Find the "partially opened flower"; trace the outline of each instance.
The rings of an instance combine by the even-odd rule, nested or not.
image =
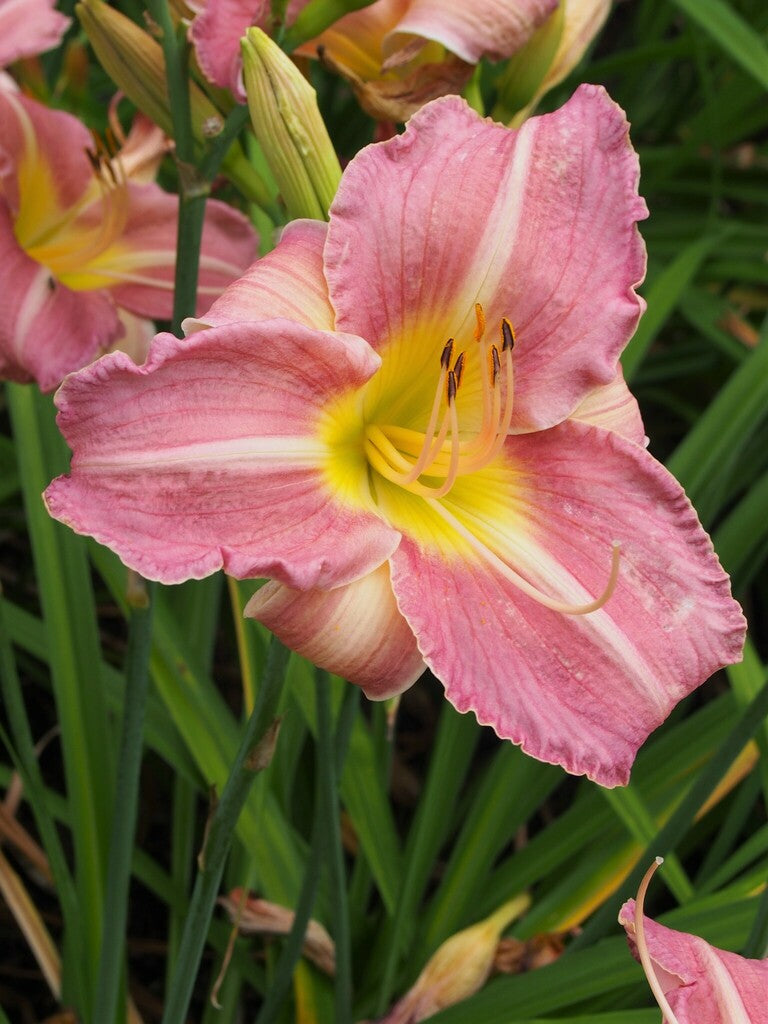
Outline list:
[[[189,321],[186,341],[160,334],[144,368],[114,354],[68,380],[58,394],[61,428],[73,450],[71,477],[54,481],[45,495],[51,514],[106,544],[144,575],[172,583],[222,568],[237,577],[270,577],[247,609],[295,649],[382,699],[402,691],[428,666],[444,685],[449,700],[536,756],[610,785],[626,781],[637,748],[679,700],[722,664],[739,659],[745,623],[710,544],[680,486],[643,448],[642,423],[616,364],[642,310],[633,286],[643,277],[645,257],[635,222],[646,214],[624,115],[599,87],[583,86],[559,112],[528,121],[518,133],[481,119],[458,98],[438,99],[414,116],[404,134],[361,152],[346,169],[327,224],[303,220],[290,226],[276,250],[260,261],[197,321]]]
[[[42,53],[57,46],[70,23],[70,19],[55,9],[55,0],[0,0],[0,68],[5,67],[17,60]]]
[[[657,857],[657,864],[650,869],[641,885],[637,901],[629,900],[621,909],[619,921],[625,928],[633,955],[641,962],[654,995],[663,1013],[663,1024],[768,1024],[768,960],[753,960],[716,948],[697,936],[673,930],[658,924],[643,915],[643,902],[649,878],[662,859]]]
[[[44,391],[56,387],[67,373],[80,368],[121,337],[125,329],[119,310],[144,318],[170,318],[172,307],[178,198],[141,179],[147,159],[146,147],[129,146],[125,163],[105,151],[77,118],[9,91],[0,91],[0,377],[20,381],[36,380]],[[255,236],[246,219],[224,203],[210,202],[204,232],[197,308],[204,309],[247,267],[255,251]]]
[[[403,121],[432,98],[461,91],[481,57],[500,60],[520,50],[558,6],[558,0],[437,0],[380,0],[342,17],[319,36],[300,47],[295,53],[311,57],[321,56],[326,63],[352,83],[363,107],[375,118]],[[229,88],[240,98],[244,98],[240,76],[239,41],[251,24],[268,30],[271,6],[266,0],[205,0],[204,8],[192,23],[191,34],[202,70],[215,84]],[[307,0],[293,0],[286,9],[286,24],[291,25]]]

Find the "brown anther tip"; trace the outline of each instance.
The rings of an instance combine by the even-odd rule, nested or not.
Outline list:
[[[447,385],[447,399],[449,406],[455,399],[458,386],[457,380],[455,372],[452,370],[448,372]]]
[[[491,349],[492,367],[492,384],[495,385],[501,370],[500,358],[498,349],[496,345],[493,345]]]
[[[502,351],[510,350],[514,348],[516,339],[514,330],[510,322],[507,318],[502,318],[501,324],[502,344]]]
[[[84,151],[91,165],[94,172],[98,174],[100,170],[101,162],[98,153],[91,149],[86,147]]]
[[[486,324],[486,320],[483,308],[479,302],[475,302],[475,312],[477,324],[474,333],[475,340],[480,341],[484,335]]]
[[[465,360],[465,353],[461,352],[456,359],[453,370],[456,380],[456,388],[460,386],[464,370]]]
[[[454,339],[450,338],[446,343],[442,351],[440,359],[440,364],[442,369],[448,369],[451,360],[454,344]]]

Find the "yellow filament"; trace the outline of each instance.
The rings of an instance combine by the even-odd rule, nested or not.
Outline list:
[[[663,862],[663,857],[656,857],[654,862],[649,868],[642,880],[637,895],[634,916],[635,935],[638,953],[650,987],[655,998],[668,1024],[678,1024],[678,1021],[668,1002],[656,975],[656,971],[647,946],[644,929],[644,901],[649,884],[656,870]]]
[[[607,584],[602,593],[592,601],[580,605],[570,604],[545,594],[513,569],[481,541],[440,504],[430,503],[437,514],[453,528],[480,556],[509,581],[525,594],[545,607],[564,614],[575,615],[583,615],[597,610],[604,606],[614,592],[618,578],[620,565],[620,544],[615,541],[611,543],[612,554],[611,567]]]

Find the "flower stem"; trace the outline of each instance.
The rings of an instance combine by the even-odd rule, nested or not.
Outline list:
[[[328,672],[317,669],[316,674],[317,727],[317,746],[321,804],[325,821],[326,852],[329,869],[336,961],[335,990],[335,1024],[350,1024],[352,995],[351,972],[351,951],[347,884],[341,838],[338,792],[338,776],[343,758],[335,748]],[[351,716],[343,710],[343,728],[338,731],[345,749],[351,726]],[[343,707],[354,710],[355,705],[350,699]]]
[[[226,860],[234,835],[234,829],[257,772],[263,764],[254,764],[254,754],[259,755],[261,741],[265,739],[273,722],[283,684],[288,652],[274,637],[270,646],[266,668],[255,707],[246,725],[239,748],[219,802],[210,819],[206,842],[199,859],[201,865],[196,879],[171,985],[168,993],[162,1024],[182,1024],[186,1019],[192,992]]]
[[[145,713],[149,683],[149,665],[152,631],[152,586],[149,587],[147,605],[131,608],[125,671],[125,696],[121,738],[118,758],[114,813],[109,851],[101,948],[97,981],[94,1020],[108,1022],[115,1020],[120,994],[134,836],[137,813]]]

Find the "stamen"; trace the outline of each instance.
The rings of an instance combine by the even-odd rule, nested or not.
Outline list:
[[[453,371],[455,375],[457,388],[460,386],[464,370],[465,360],[465,353],[461,352],[455,362]]]
[[[501,370],[498,348],[495,345],[491,345],[491,382],[494,387]]]
[[[448,370],[451,361],[454,344],[454,339],[450,338],[445,345],[441,354],[440,361],[441,369]]]
[[[513,569],[479,539],[440,504],[431,503],[435,511],[462,537],[467,541],[474,550],[502,575],[525,594],[545,607],[564,614],[575,615],[587,614],[603,607],[613,594],[618,579],[620,564],[620,544],[614,540],[611,545],[612,551],[611,568],[607,584],[601,595],[590,602],[580,605],[569,604],[545,594]]]
[[[501,322],[502,346],[502,351],[513,349],[516,341],[515,333],[511,323],[505,316]]]
[[[658,867],[663,863],[664,858],[657,856],[640,883],[635,904],[634,921],[637,951],[649,985],[667,1024],[678,1024],[678,1021],[668,1002],[658,979],[655,968],[646,943],[644,928],[644,901],[649,884]]]
[[[477,301],[474,306],[476,318],[476,327],[474,333],[474,337],[477,342],[481,341],[484,335],[486,326],[486,319],[482,305]]]
[[[447,401],[449,406],[454,404],[457,390],[457,380],[455,372],[452,370],[448,372],[447,379]]]

